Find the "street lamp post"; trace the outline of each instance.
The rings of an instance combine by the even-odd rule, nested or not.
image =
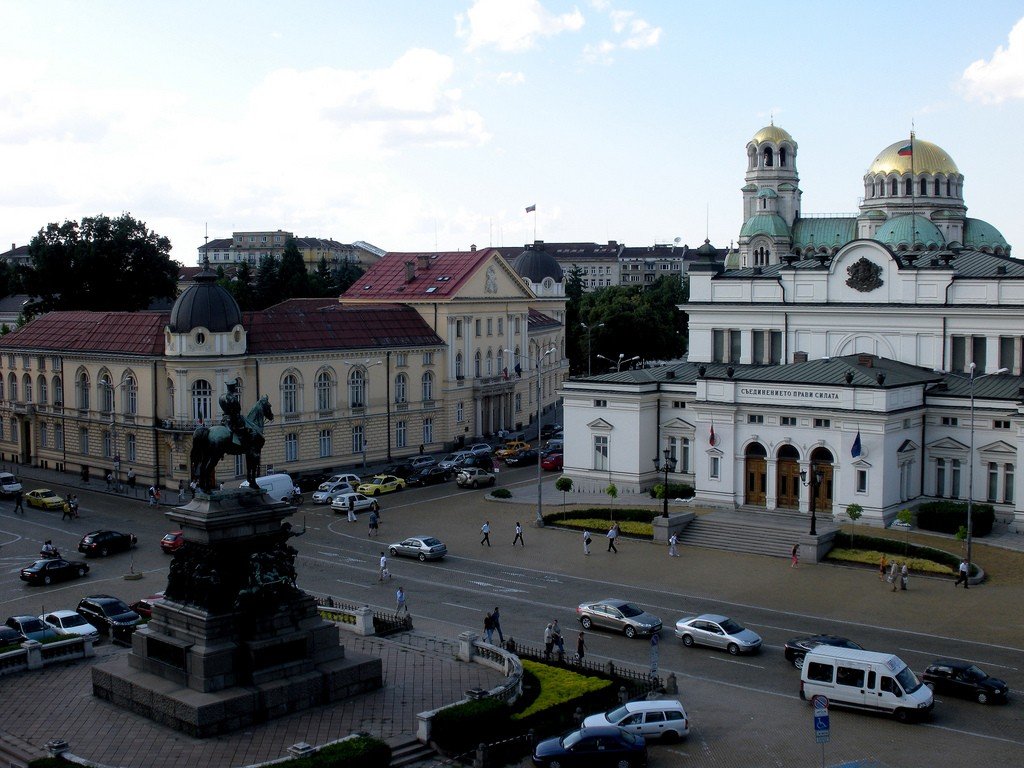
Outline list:
[[[544,358],[557,350],[553,347],[541,353],[540,344],[537,344],[536,373],[537,439],[537,506],[535,523],[539,528],[544,526],[542,507],[542,472],[541,439],[540,435],[541,427],[541,363]]]
[[[586,330],[587,338],[587,345],[588,379],[591,375],[591,362],[592,358],[591,351],[591,336],[592,330],[602,327],[606,324],[604,322],[591,326],[586,323],[582,322],[579,324]]]
[[[674,471],[677,463],[672,456],[672,451],[667,447],[663,451],[664,462],[659,467],[659,460],[656,456],[653,460],[656,472],[664,472],[663,497],[663,505],[662,518],[668,518],[668,479],[669,473]]]
[[[800,471],[800,477],[801,483],[810,489],[809,504],[809,509],[811,516],[811,524],[809,535],[816,536],[816,503],[819,488],[824,478],[824,473],[822,469],[816,468],[812,462],[809,477],[807,471]]]
[[[634,356],[626,359],[624,353],[620,353],[617,360],[612,359],[599,354],[595,356],[617,366],[617,372],[621,371],[623,364],[630,363],[640,360],[640,356]]]

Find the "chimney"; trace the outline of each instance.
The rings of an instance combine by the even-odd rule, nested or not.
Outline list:
[[[428,254],[422,253],[417,255],[418,262],[419,262],[418,266],[424,270],[428,270],[430,267],[430,255]]]
[[[476,244],[471,244],[470,249],[471,252],[475,252],[477,249],[477,248]]]
[[[857,364],[866,367],[873,367],[873,359],[872,355],[868,354],[858,354]]]
[[[412,282],[415,278],[416,269],[415,268],[415,263],[412,261],[405,261],[405,278],[407,283]]]
[[[808,362],[808,354],[803,351],[794,352],[793,358],[793,362],[795,363]]]

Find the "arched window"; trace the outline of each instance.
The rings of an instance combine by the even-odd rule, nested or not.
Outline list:
[[[480,378],[482,374],[481,373],[481,354],[479,350],[475,353],[474,362],[474,374],[475,378]]]
[[[486,358],[486,375],[489,377],[493,375],[493,355],[491,350],[488,350]]]
[[[122,383],[122,412],[127,415],[134,416],[138,414],[138,391],[137,382],[134,376],[129,373],[124,376]]]
[[[16,375],[12,372],[8,375],[8,386],[10,399],[13,403],[18,401],[18,384]]]
[[[22,382],[25,400],[26,403],[32,403],[33,397],[33,389],[30,374],[24,373]]]
[[[328,411],[333,409],[333,376],[327,371],[322,371],[317,374],[315,385],[317,410],[321,412]]]
[[[63,382],[59,376],[54,376],[51,382],[53,391],[54,403],[63,406],[64,402]],[[2,399],[2,393],[0,393],[0,399]]]
[[[195,421],[204,423],[210,420],[212,413],[212,387],[206,380],[200,379],[194,382],[191,387],[192,405],[192,417]]]
[[[783,147],[779,149],[779,163],[780,167],[785,167],[787,163],[787,158],[786,149]]]
[[[283,377],[281,387],[281,395],[282,413],[295,415],[294,414],[298,413],[298,381],[296,375],[288,373]]]
[[[911,196],[913,192],[913,183],[911,179],[904,179],[904,196]]]
[[[946,196],[948,197],[952,196],[952,185],[951,180],[947,179],[946,184]]]
[[[894,178],[890,180],[890,196],[896,196],[898,193],[898,180]]]
[[[395,378],[394,384],[395,390],[395,403],[406,403],[408,398],[408,378],[406,374],[400,373]]]
[[[928,193],[927,188],[927,179],[921,179],[919,183],[919,194],[922,196],[927,196]]]
[[[773,151],[771,147],[766,147],[763,152],[763,163],[764,167],[773,167],[774,163],[774,155]]]
[[[428,371],[423,374],[421,381],[422,387],[422,401],[433,401],[433,376],[431,372]]]
[[[455,361],[455,372],[456,378],[464,378],[464,361],[463,356],[461,352],[456,354]]]
[[[175,404],[175,388],[172,379],[168,378],[166,381],[166,386],[167,390],[170,413],[173,418],[176,415]]]
[[[348,381],[349,391],[349,403],[351,408],[363,407],[365,403],[365,375],[363,370],[359,368],[352,368],[350,372]]]
[[[44,375],[40,375],[37,380],[37,390],[38,402],[40,405],[44,405],[48,404],[48,384]]]
[[[101,412],[105,414],[112,414],[114,409],[114,389],[109,374],[103,373],[100,377],[98,384],[99,388]]]

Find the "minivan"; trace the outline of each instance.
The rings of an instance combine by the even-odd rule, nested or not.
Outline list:
[[[677,700],[644,700],[625,703],[604,713],[588,716],[583,720],[582,727],[617,725],[632,733],[643,736],[647,739],[660,739],[671,741],[686,737],[689,732],[688,718],[682,703]]]
[[[285,497],[291,495],[294,485],[291,478],[288,474],[281,473],[268,475],[256,478],[256,483],[263,493],[269,496],[276,501],[283,501]],[[248,481],[243,481],[239,487],[244,488],[250,488]]]
[[[14,495],[22,490],[22,485],[16,476],[7,472],[0,472],[0,494],[5,495]]]
[[[832,705],[891,714],[902,722],[923,717],[934,707],[933,693],[899,657],[891,654],[840,647],[818,646],[806,654],[801,672],[800,697],[806,701],[819,694],[825,696]]]

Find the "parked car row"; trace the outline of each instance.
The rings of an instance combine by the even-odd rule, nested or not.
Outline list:
[[[54,610],[38,616],[22,615],[8,617],[0,632],[0,648],[31,640],[46,642],[74,637],[85,637],[96,639],[101,635],[109,635],[117,639],[124,639],[136,628],[142,618],[120,599],[109,595],[100,594],[81,598],[76,610]]]

